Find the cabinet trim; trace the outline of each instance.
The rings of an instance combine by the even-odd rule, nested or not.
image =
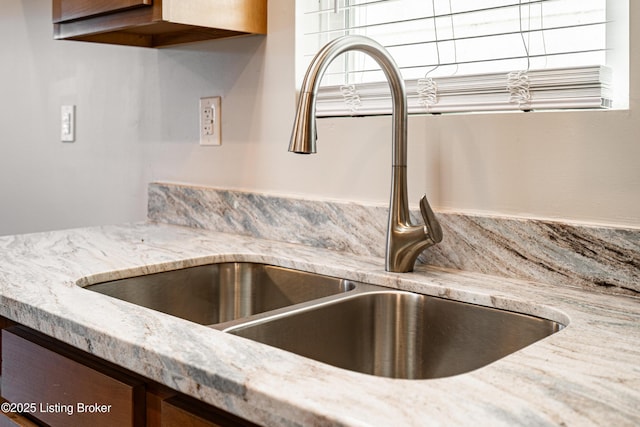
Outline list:
[[[154,0],[53,0],[53,22],[57,23],[81,19],[106,13],[110,13],[138,7],[150,6]]]

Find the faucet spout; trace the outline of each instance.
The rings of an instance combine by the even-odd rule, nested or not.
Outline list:
[[[424,249],[442,240],[442,230],[425,197],[421,200],[421,210],[425,221],[425,225],[413,225],[410,219],[407,190],[407,100],[404,81],[394,60],[384,47],[370,38],[359,36],[343,36],[330,42],[319,51],[312,61],[305,76],[301,90],[289,148],[291,152],[309,154],[316,152],[317,133],[315,116],[316,112],[315,103],[321,79],[331,62],[342,53],[349,51],[360,51],[372,57],[381,68],[389,83],[392,101],[392,180],[386,245],[385,270],[395,272],[407,272],[413,270],[416,259]]]

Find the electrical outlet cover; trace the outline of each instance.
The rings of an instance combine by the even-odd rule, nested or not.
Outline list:
[[[213,97],[206,97],[200,98],[199,110],[200,118],[200,145],[205,146],[217,146],[221,145],[221,96],[215,96]]]

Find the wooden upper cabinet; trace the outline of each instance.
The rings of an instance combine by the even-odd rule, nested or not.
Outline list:
[[[74,40],[148,47],[158,47],[220,38],[254,34],[267,34],[267,0],[53,0],[54,39],[63,40]]]

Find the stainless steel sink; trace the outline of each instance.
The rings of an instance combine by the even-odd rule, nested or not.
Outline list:
[[[395,291],[375,291],[346,296],[332,301],[306,307],[283,314],[228,328],[226,332],[260,342],[345,369],[385,377],[411,379],[424,379],[444,377],[464,373],[484,366],[558,331],[562,326],[556,322],[531,316],[407,292]]]
[[[134,277],[87,286],[86,289],[113,297],[201,324],[210,325],[247,317],[256,314],[348,291],[354,288],[354,284],[345,280],[285,268],[253,263],[219,263]]]
[[[198,323],[342,368],[373,375],[406,379],[428,379],[457,375],[482,367],[554,333],[564,327],[560,323],[527,315],[336,278],[284,268],[254,263],[219,263],[147,275],[85,286],[90,290]]]

